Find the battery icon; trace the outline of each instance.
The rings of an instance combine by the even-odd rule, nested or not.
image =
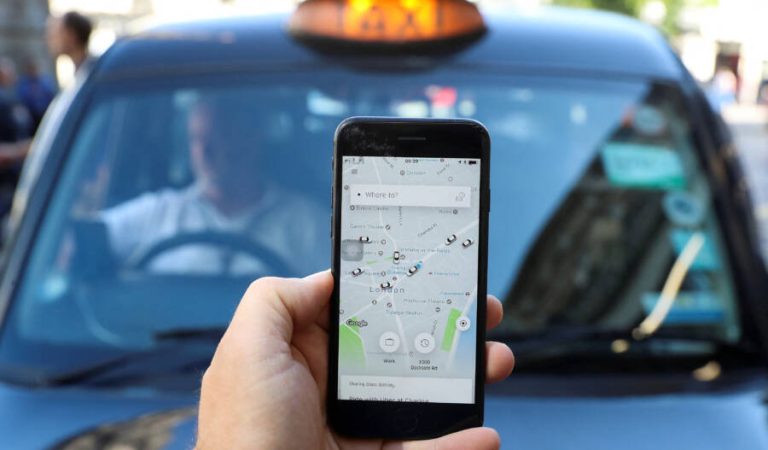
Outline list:
[[[467,162],[469,163],[467,164],[471,165],[475,165],[477,162],[478,161],[471,160]]]

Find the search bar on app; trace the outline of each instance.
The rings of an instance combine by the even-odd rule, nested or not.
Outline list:
[[[349,191],[351,205],[370,206],[398,206],[466,208],[470,207],[471,190],[470,186],[438,186],[416,185],[350,185]]]

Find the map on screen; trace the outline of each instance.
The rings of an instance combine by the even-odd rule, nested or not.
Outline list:
[[[339,341],[338,366],[338,399],[347,400],[473,403],[476,353],[476,307],[477,301],[480,180],[480,159],[345,156],[342,162]]]

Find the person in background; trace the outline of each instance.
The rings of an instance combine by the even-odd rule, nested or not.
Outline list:
[[[722,67],[717,70],[710,83],[707,90],[707,94],[713,108],[718,112],[722,112],[723,108],[736,102],[738,92],[738,79],[732,70],[727,67]]]
[[[14,63],[8,58],[2,57],[0,61],[0,143],[7,145],[13,145],[28,140],[31,133],[32,122],[31,117],[26,108],[16,99],[16,71]],[[20,174],[20,161],[10,160],[0,163],[0,217],[4,217],[9,212],[13,195]]]
[[[54,17],[49,20],[47,28],[47,42],[51,55],[55,57],[64,55],[70,58],[75,66],[76,76],[80,76],[88,72],[96,59],[90,54],[88,49],[91,34],[93,30],[93,24],[89,18],[75,11],[70,11],[59,17]]]
[[[17,95],[19,100],[27,109],[31,117],[32,125],[32,133],[36,132],[44,114],[55,95],[56,91],[55,83],[52,78],[41,72],[40,67],[34,59],[30,59],[26,62],[24,72],[19,79],[17,87]]]
[[[71,11],[59,17],[54,17],[49,20],[46,36],[49,49],[52,56],[56,57],[64,55],[71,59],[75,67],[75,79],[86,77],[96,59],[87,51],[93,27],[91,20],[79,13]],[[0,167],[20,164],[26,157],[31,145],[31,139],[25,139],[14,143],[0,143]]]
[[[0,142],[15,142],[30,137],[31,119],[26,107],[17,100],[16,91],[16,71],[15,64],[8,58],[2,57],[0,60],[0,104],[2,104],[0,116]]]
[[[316,270],[324,265],[328,234],[325,224],[326,213],[315,204],[286,190],[268,177],[266,156],[270,150],[265,139],[264,128],[252,124],[267,122],[265,118],[235,97],[218,96],[211,98],[200,98],[191,106],[187,122],[188,150],[194,182],[186,187],[147,192],[101,212],[100,216],[106,227],[112,251],[119,264],[128,266],[133,258],[163,242],[179,236],[204,233],[216,236],[228,236],[260,246],[263,254],[250,253],[223,246],[201,245],[195,242],[167,251],[152,260],[148,268],[151,273],[242,275],[275,272],[280,261],[295,274]]]

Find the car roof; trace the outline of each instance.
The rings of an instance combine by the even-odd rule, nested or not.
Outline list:
[[[683,77],[683,69],[664,39],[655,29],[631,18],[611,13],[550,7],[527,12],[509,13],[488,12],[485,16],[488,31],[482,38],[447,58],[436,59],[437,63],[446,65],[507,67],[515,69],[573,72],[586,72],[618,76],[676,79]],[[257,16],[226,18],[165,25],[119,40],[103,57],[96,74],[102,77],[140,75],[146,76],[147,72],[161,72],[206,71],[247,66],[267,67],[327,64],[335,59],[364,60],[365,55],[331,55],[314,50],[294,39],[287,30],[288,13]],[[397,57],[388,56],[388,70],[397,69]]]

